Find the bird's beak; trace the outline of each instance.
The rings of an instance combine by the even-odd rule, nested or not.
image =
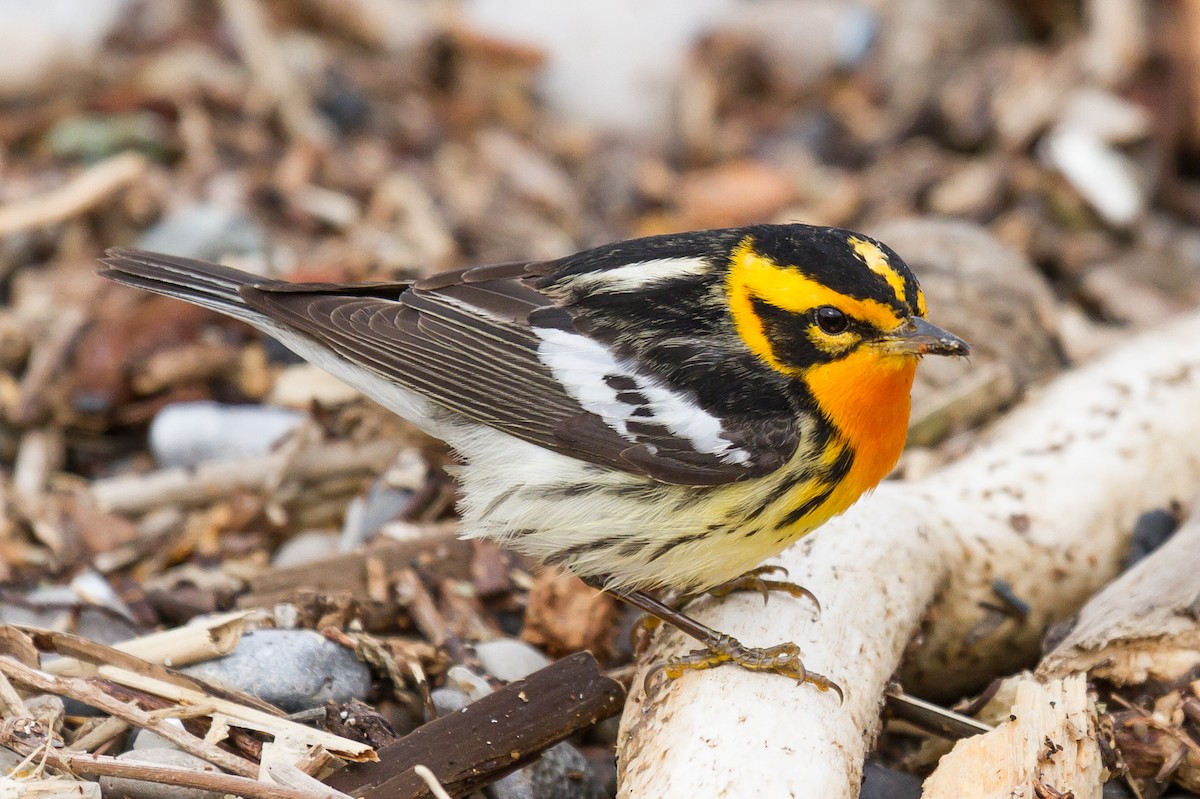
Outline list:
[[[884,338],[881,345],[890,353],[908,355],[943,355],[966,356],[970,351],[969,345],[957,336],[918,317],[913,317],[904,325]]]

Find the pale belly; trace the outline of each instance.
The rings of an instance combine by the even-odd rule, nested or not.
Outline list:
[[[609,588],[703,590],[735,578],[772,557],[850,505],[857,497],[828,482],[843,447],[834,447],[820,462],[806,452],[798,452],[789,465],[766,477],[723,486],[694,487],[670,485],[580,462],[491,430],[477,430],[456,434],[454,444],[468,462],[458,473],[463,485],[463,531],[466,536],[491,538],[540,561],[563,564],[581,576],[603,579]]]

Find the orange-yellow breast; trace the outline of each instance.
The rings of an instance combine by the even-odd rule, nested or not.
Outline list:
[[[910,394],[917,364],[917,358],[887,354],[865,345],[843,359],[809,369],[804,376],[812,396],[855,453],[853,465],[824,508],[834,514],[839,513],[880,482],[894,467],[904,447],[910,411]]]

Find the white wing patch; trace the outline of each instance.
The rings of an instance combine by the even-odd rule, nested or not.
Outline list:
[[[635,421],[664,427],[673,435],[688,440],[696,451],[717,456],[727,463],[741,464],[750,462],[749,454],[723,436],[721,421],[694,403],[651,379],[638,374],[615,358],[602,344],[584,336],[557,329],[534,329],[541,340],[538,356],[572,397],[586,410],[598,416],[611,428],[631,443],[639,443],[638,436],[629,430],[629,423]],[[635,393],[645,400],[635,404],[621,399],[621,393]],[[610,384],[614,380],[633,383],[634,387],[625,392]]]
[[[649,285],[680,277],[702,275],[711,271],[712,267],[706,260],[699,258],[661,258],[633,263],[618,267],[581,274],[571,280],[571,286],[593,293],[622,293],[638,291]]]

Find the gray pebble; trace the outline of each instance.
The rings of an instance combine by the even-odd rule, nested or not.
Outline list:
[[[75,578],[70,585],[50,586],[31,590],[18,601],[0,604],[0,624],[17,624],[44,628],[67,630],[93,641],[105,644],[114,644],[137,636],[139,631],[128,617],[129,611],[104,578],[93,572],[84,572]]]
[[[133,799],[222,799],[223,793],[145,781],[105,776],[100,778],[101,791],[105,799],[119,799],[124,796]],[[219,769],[200,758],[177,749],[163,748],[152,748],[122,753],[118,759],[161,766],[216,773]]]
[[[154,416],[149,429],[149,445],[157,463],[164,467],[189,468],[208,462],[267,455],[278,442],[304,422],[305,415],[293,410],[266,405],[228,405],[207,401],[174,403],[165,407]]]
[[[187,667],[185,673],[216,684],[248,692],[289,712],[295,712],[331,701],[344,702],[353,698],[364,699],[371,685],[371,672],[352,652],[309,630],[271,630],[267,629],[245,634],[236,649],[228,656]]]
[[[213,261],[218,261],[229,254],[260,255],[266,251],[266,236],[258,225],[246,215],[230,208],[209,204],[197,204],[173,212],[148,229],[136,243],[137,248],[166,252],[176,255]]]
[[[308,531],[295,536],[282,544],[272,557],[272,564],[276,569],[300,565],[317,561],[337,553],[339,549],[340,535],[331,531]]]
[[[384,524],[397,518],[412,504],[413,493],[410,489],[393,487],[378,479],[372,484],[365,497],[357,498],[352,512],[348,510],[342,532],[342,547],[347,550],[352,549],[368,540],[380,531]]]
[[[496,782],[491,787],[494,799],[601,799],[604,795],[603,787],[586,758],[571,744],[563,742],[547,750],[535,763]]]
[[[6,776],[17,766],[24,761],[23,757],[17,753],[4,747],[0,747],[0,777]]]
[[[521,679],[549,665],[551,661],[540,651],[528,644],[518,640],[502,638],[477,644],[475,648],[477,656],[487,672],[494,677],[505,682],[510,682]]]
[[[438,717],[451,715],[460,711],[471,703],[466,694],[461,691],[451,688],[439,688],[432,690],[430,696]]]
[[[177,748],[172,742],[152,731],[145,729],[137,729],[132,738],[132,743],[128,748],[132,751],[151,749],[173,749]],[[165,719],[167,723],[182,730],[184,725],[177,719]]]

